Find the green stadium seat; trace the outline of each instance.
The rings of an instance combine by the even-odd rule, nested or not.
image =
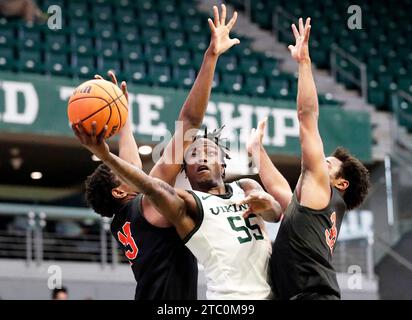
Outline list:
[[[141,29],[141,33],[142,41],[145,42],[155,44],[159,44],[161,43],[163,38],[161,29],[156,27],[144,27]]]
[[[181,31],[173,30],[165,30],[164,34],[165,34],[164,40],[166,41],[164,42],[170,46],[181,47],[185,44],[185,33]]]
[[[172,73],[170,65],[165,63],[149,63],[148,68],[148,75],[150,80],[154,85],[165,86],[170,86],[171,84],[172,77]]]
[[[123,58],[130,61],[134,61],[143,59],[145,54],[144,53],[144,48],[142,44],[138,42],[122,42],[121,45],[121,51],[120,51]]]
[[[94,54],[95,50],[95,43],[94,38],[85,36],[78,36],[72,38],[71,47],[73,52],[76,52],[77,54],[86,55],[90,55]]]
[[[27,27],[23,27],[19,29],[19,37],[18,42],[19,46],[20,46],[27,49],[40,49],[42,46],[43,40],[42,42],[41,28],[37,27],[25,28]]]
[[[228,94],[238,93],[242,91],[243,87],[243,79],[241,74],[236,72],[223,72],[221,73],[220,74],[220,83],[219,85],[223,91],[224,92]]]
[[[70,68],[68,68],[69,62],[69,58],[67,53],[61,52],[55,52],[51,51],[46,54],[45,63],[45,67],[46,73],[50,74],[63,76],[67,76],[71,75]]]
[[[97,65],[96,60],[94,56],[76,55],[74,55],[73,60],[72,70],[73,74],[81,78],[93,78],[96,73],[97,75]]]
[[[145,46],[145,56],[149,59],[157,63],[165,62],[167,58],[167,49],[163,45],[147,44]]]
[[[260,66],[259,65],[259,58],[255,55],[251,55],[247,56],[244,56],[240,57],[239,67],[241,71],[247,74],[256,74],[259,70]]]
[[[121,42],[127,42],[136,41],[140,39],[138,27],[134,25],[120,24],[118,27],[117,39]]]
[[[188,38],[188,44],[194,48],[195,50],[204,51],[206,50],[209,45],[210,39],[210,38],[209,34],[201,33],[196,33],[192,32],[187,34]]]
[[[93,5],[93,7],[92,14],[95,20],[98,20],[104,22],[108,22],[111,20],[112,16],[112,10],[111,6],[106,4],[101,4],[103,5]]]
[[[157,11],[153,11],[143,10],[144,11],[139,11],[138,20],[139,25],[140,25],[143,27],[156,27],[158,26],[160,21],[159,17],[159,13]]]
[[[20,49],[19,52],[19,59],[17,63],[17,67],[18,71],[24,72],[28,72],[43,73],[45,70],[44,63],[42,60],[42,55],[41,51],[34,51],[22,49]]]
[[[148,84],[150,83],[147,77],[147,72],[146,63],[143,61],[133,61],[125,64],[123,71],[123,74],[125,74],[125,77],[129,79],[134,83],[141,84]]]
[[[67,13],[69,17],[73,18],[82,19],[89,18],[89,11],[87,3],[82,1],[68,1],[67,6]]]
[[[115,58],[105,57],[98,59],[98,66],[97,70],[98,74],[104,75],[106,74],[108,70],[112,70],[118,76],[121,72],[121,67],[120,60]]]
[[[154,1],[150,0],[141,0],[137,1],[133,1],[133,3],[135,6],[139,11],[145,11],[152,10],[154,5]]]
[[[101,54],[103,57],[108,58],[113,58],[118,56],[119,54],[119,45],[117,40],[113,39],[96,39],[96,43],[97,49]]]
[[[179,88],[183,88],[187,89],[191,88],[195,80],[196,76],[196,69],[190,66],[175,66],[173,69],[173,80]]]
[[[47,33],[45,35],[45,44],[48,50],[58,52],[63,51],[67,51],[67,45],[69,38],[65,32],[61,31],[55,31],[57,32],[53,32]]]
[[[14,52],[13,48],[7,47],[0,47],[0,70],[9,70],[14,68],[15,62],[14,56]]]
[[[207,20],[203,20],[201,17],[197,16],[182,16],[183,26],[184,30],[189,33],[198,33],[208,28]]]
[[[13,24],[9,24],[9,23],[6,19],[2,18],[0,18],[0,46],[10,47],[11,46],[15,43],[17,32],[16,34],[16,29]]]
[[[114,18],[118,24],[119,28],[122,26],[127,25],[133,25],[137,18],[135,11],[128,8],[117,7],[115,13]]]
[[[385,95],[385,91],[383,87],[379,86],[379,83],[373,80],[369,82],[368,87],[368,102],[372,104],[375,104],[378,109],[381,110],[385,109],[385,104],[386,100]]]
[[[224,55],[220,56],[218,61],[217,68],[219,70],[223,72],[227,70],[228,71],[232,71],[237,70],[238,67],[237,56],[229,53],[225,53]]]
[[[69,31],[74,34],[79,36],[83,36],[90,35],[91,31],[90,30],[90,21],[83,18],[72,18],[69,20],[69,24],[70,28]]]
[[[108,39],[108,38],[112,38],[115,36],[114,25],[111,23],[104,21],[95,21],[94,24],[94,34],[100,37]]]
[[[180,30],[182,27],[182,22],[180,16],[175,14],[163,14],[162,17],[161,22],[160,22],[163,27],[163,28],[167,29],[176,30]]]
[[[264,96],[266,95],[267,87],[266,83],[265,78],[264,76],[260,76],[254,75],[256,76],[249,75],[245,75],[245,83],[243,87],[243,89],[248,95],[255,96]]]
[[[171,61],[178,65],[182,65],[181,66],[190,64],[191,62],[191,52],[189,49],[185,48],[175,48],[173,47],[169,49],[169,61]]]

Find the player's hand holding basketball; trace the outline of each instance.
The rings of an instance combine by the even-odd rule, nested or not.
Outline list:
[[[214,20],[209,18],[208,21],[211,32],[211,40],[209,48],[214,55],[220,55],[222,54],[233,46],[239,44],[240,40],[236,38],[231,39],[229,35],[231,30],[236,22],[237,18],[237,12],[235,12],[229,22],[226,25],[226,7],[223,3],[221,6],[221,16],[219,16],[219,9],[215,6],[213,7],[214,15]]]
[[[267,193],[263,191],[252,191],[247,197],[237,203],[239,205],[248,204],[248,209],[243,213],[243,217],[246,218],[251,214],[260,214],[265,213],[272,210],[275,206],[275,201],[273,197]]]
[[[107,73],[108,75],[111,79],[112,83],[118,86],[118,82],[117,78],[115,74],[112,70],[109,70]],[[125,81],[122,81],[120,87],[127,101],[128,101],[128,96],[127,85]],[[95,75],[95,79],[104,80],[104,78],[103,77],[99,75]]]
[[[107,126],[104,127],[102,131],[98,136],[96,133],[96,122],[92,122],[91,126],[92,130],[92,134],[88,134],[85,129],[82,122],[78,121],[76,124],[72,124],[72,129],[76,136],[80,141],[84,147],[97,156],[99,159],[104,160],[110,153],[109,148],[104,138],[107,130]]]
[[[307,61],[310,62],[309,49],[309,45],[308,47],[311,26],[310,23],[311,19],[307,17],[306,22],[304,27],[303,23],[303,19],[301,17],[299,20],[299,31],[294,23],[292,26],[292,30],[296,41],[295,45],[289,45],[288,48],[290,50],[292,58],[296,60],[298,63]]]

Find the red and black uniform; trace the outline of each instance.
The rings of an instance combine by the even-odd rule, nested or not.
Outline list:
[[[197,300],[197,284],[198,276],[197,261],[178,235],[174,227],[160,228],[152,225],[144,218],[142,208],[142,193],[124,205],[119,212],[115,215],[111,224],[111,230],[112,234],[123,249],[130,262],[137,284],[135,294],[135,300]]]
[[[340,299],[340,292],[335,271],[332,264],[332,255],[346,208],[344,201],[337,189],[332,188],[332,194],[331,201],[324,210],[314,210],[300,205],[295,192],[282,220],[277,236],[272,248],[272,255],[270,263],[273,291],[276,299]]]

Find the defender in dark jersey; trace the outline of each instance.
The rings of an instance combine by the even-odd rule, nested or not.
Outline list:
[[[253,132],[247,148],[258,167],[260,176],[266,189],[281,205],[285,213],[272,249],[271,270],[273,291],[276,299],[340,299],[340,292],[335,271],[332,265],[333,252],[345,211],[360,206],[369,189],[369,173],[361,162],[352,156],[344,148],[339,148],[329,157],[325,158],[322,141],[318,129],[319,110],[316,89],[312,74],[308,45],[310,30],[310,17],[303,26],[303,19],[299,19],[299,31],[294,24],[292,28],[297,43],[288,47],[292,56],[299,64],[297,107],[300,130],[300,138],[302,153],[302,171],[293,195],[287,181],[275,167],[262,146],[262,141],[266,120],[259,123],[258,129]]]
[[[135,299],[197,299],[197,263],[194,257],[184,245],[172,224],[161,215],[147,198],[137,194],[136,189],[121,180],[105,165],[100,165],[88,179],[86,183],[86,197],[90,206],[98,213],[106,217],[114,217],[111,226],[111,232],[123,249],[131,264],[137,284]],[[239,43],[239,39],[230,39],[229,33],[237,18],[237,12],[226,25],[226,8],[222,4],[222,16],[220,20],[217,7],[214,7],[214,23],[210,18],[211,40],[210,45],[205,54],[203,63],[196,80],[183,106],[179,116],[180,126],[167,146],[162,156],[149,174],[173,186],[181,168],[184,150],[191,142],[184,139],[189,130],[198,129],[202,123],[209,98],[216,64],[219,56],[234,45]],[[120,133],[119,148],[119,157],[137,168],[141,169],[141,163],[133,136],[129,120]],[[125,94],[127,94],[125,82],[121,84]],[[76,134],[77,124],[73,124],[73,129]],[[117,83],[115,76],[111,74],[113,81]],[[183,141],[183,146],[177,143]]]

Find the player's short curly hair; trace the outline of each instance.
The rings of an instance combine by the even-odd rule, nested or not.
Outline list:
[[[349,182],[349,186],[345,191],[343,197],[348,210],[353,209],[361,205],[369,191],[370,187],[370,181],[369,172],[365,166],[356,158],[349,153],[349,151],[341,147],[339,147],[333,152],[332,156],[340,160],[342,163],[340,170],[337,174],[337,178],[341,177],[345,179]]]
[[[225,169],[226,167],[225,159],[231,159],[230,155],[229,154],[229,147],[228,147],[224,144],[223,143],[224,138],[221,138],[221,134],[224,127],[224,125],[218,129],[213,130],[213,132],[208,132],[207,126],[206,128],[205,126],[204,133],[195,135],[193,138],[192,142],[193,144],[196,140],[203,139],[207,139],[213,142],[220,149],[222,157],[222,164]],[[186,159],[183,159],[183,163],[181,171],[185,171],[186,169],[187,164],[185,160]],[[223,173],[223,178],[225,177],[225,173]]]
[[[86,202],[95,212],[105,217],[112,217],[120,209],[122,202],[112,196],[112,189],[117,187],[122,183],[106,164],[100,164],[90,176],[88,176],[85,182],[86,194]]]

